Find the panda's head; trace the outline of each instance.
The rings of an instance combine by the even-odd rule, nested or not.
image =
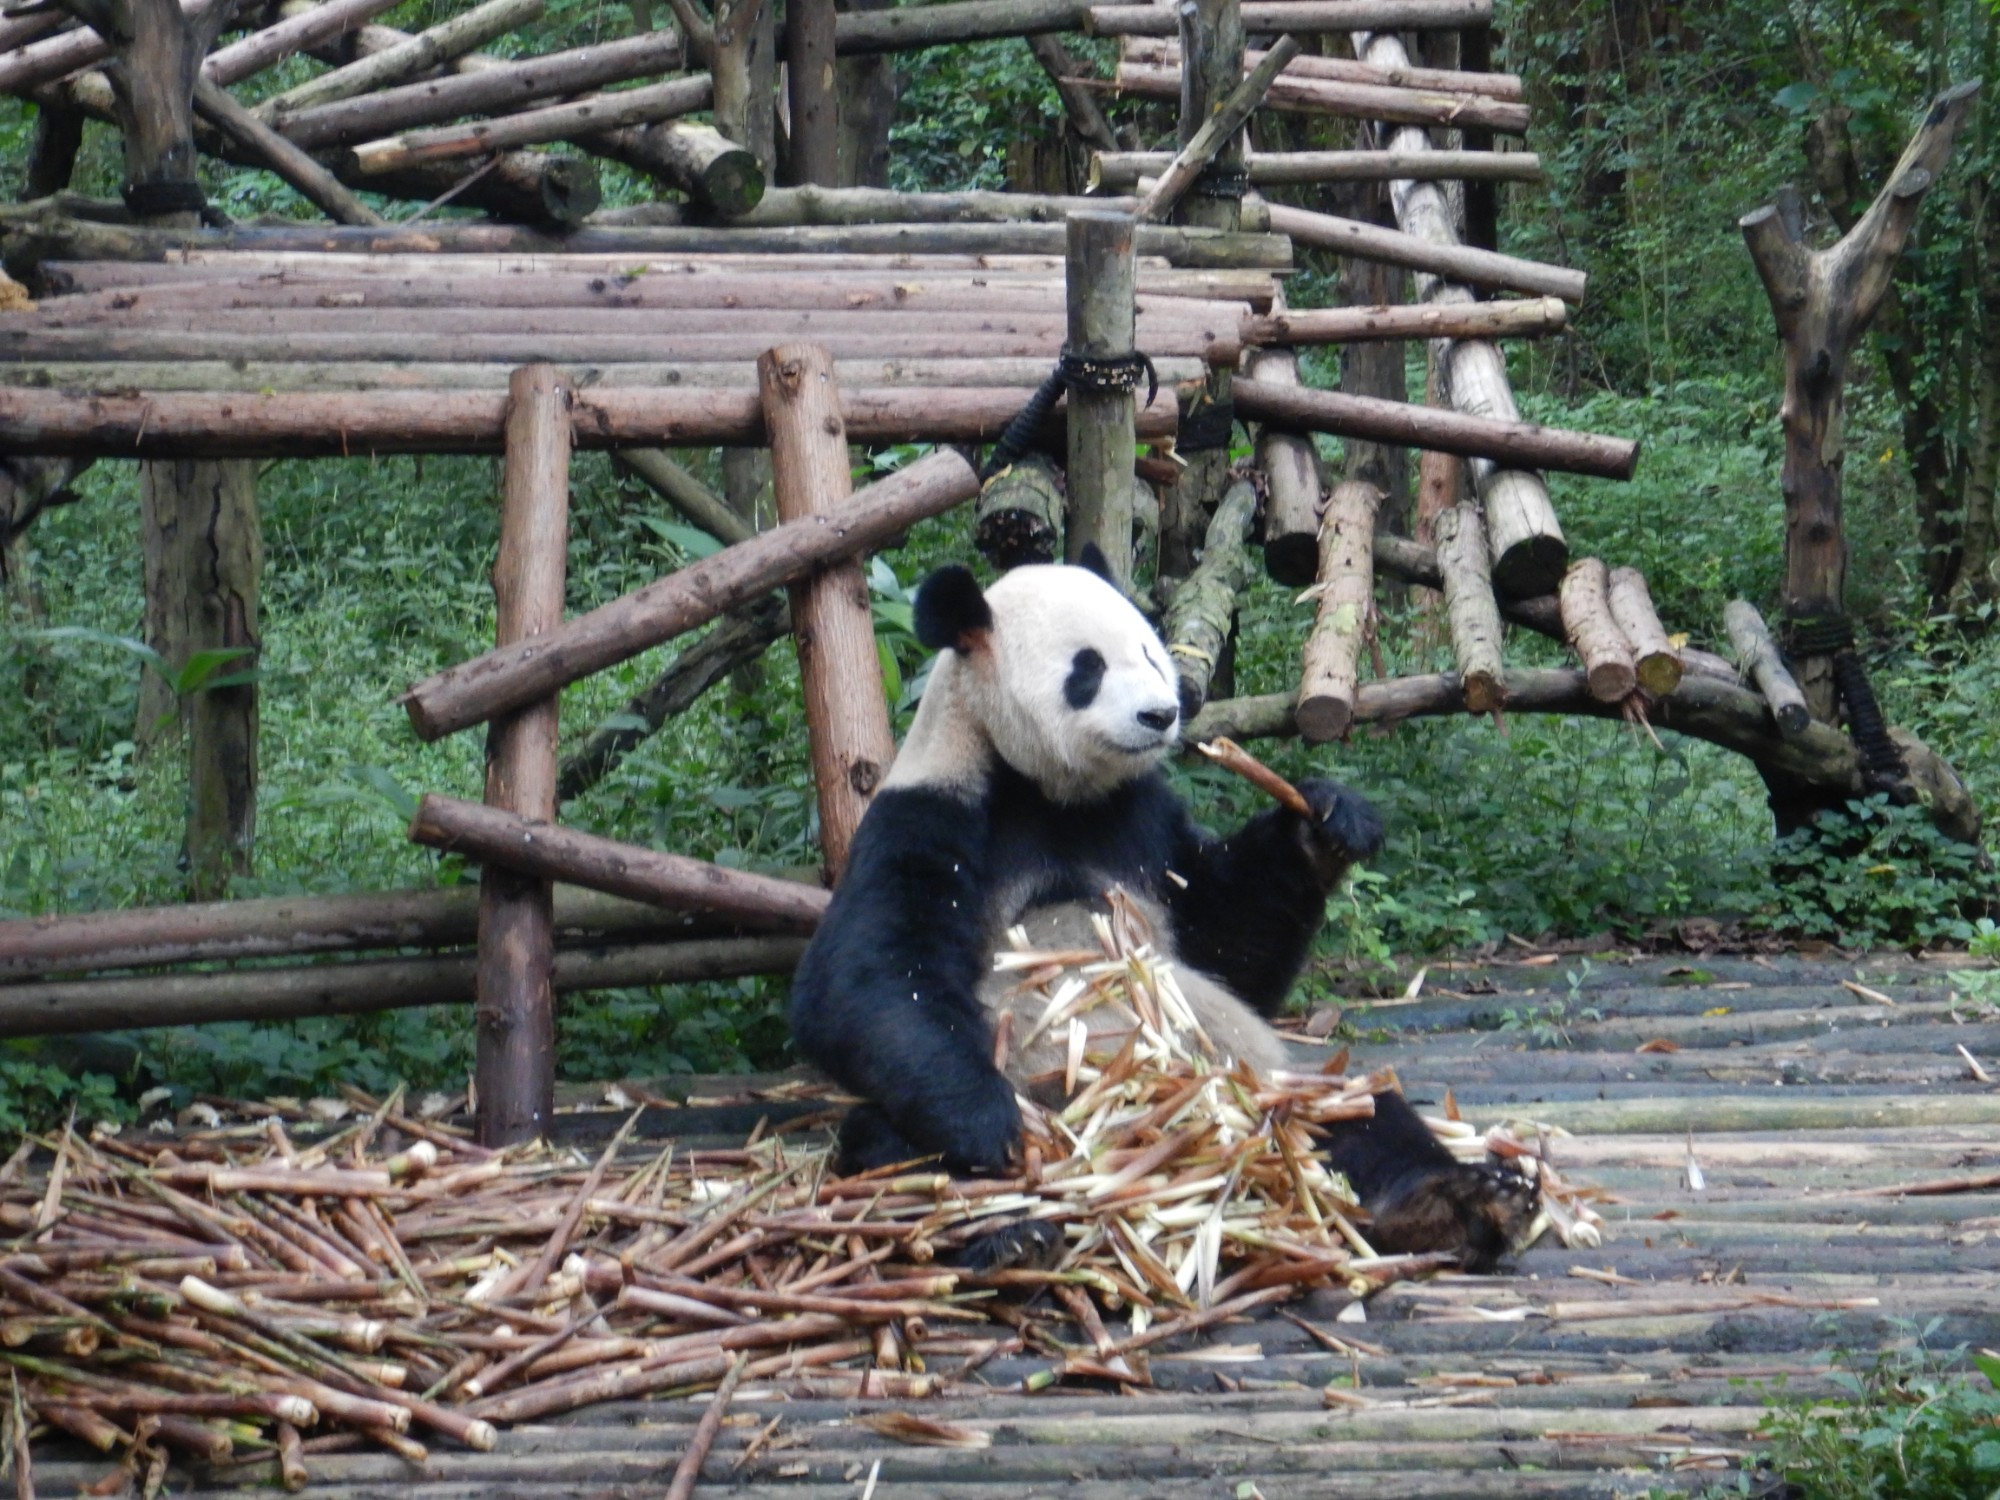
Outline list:
[[[1092,801],[1153,768],[1171,751],[1179,732],[1179,704],[1169,654],[1147,621],[1113,585],[1088,566],[1035,565],[1016,568],[984,591],[965,567],[944,567],[921,585],[915,605],[915,630],[924,644],[943,653],[934,667],[916,722],[896,762],[891,782],[971,785],[985,780],[994,754],[1059,803]]]

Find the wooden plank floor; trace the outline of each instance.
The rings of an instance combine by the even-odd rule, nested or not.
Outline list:
[[[2000,1077],[2000,1018],[1954,1002],[1943,964],[1734,959],[1434,971],[1419,1001],[1350,1010],[1356,1065],[1395,1064],[1414,1098],[1435,1103],[1448,1083],[1468,1120],[1536,1120],[1574,1132],[1550,1139],[1551,1159],[1570,1176],[1614,1190],[1601,1250],[1534,1249],[1509,1276],[1400,1285],[1358,1310],[1345,1295],[1320,1291],[1286,1311],[1355,1349],[1345,1354],[1282,1316],[1224,1328],[1180,1357],[1154,1357],[1158,1393],[1018,1392],[1043,1360],[995,1361],[961,1394],[914,1408],[989,1433],[992,1446],[961,1451],[888,1442],[856,1420],[895,1403],[739,1398],[704,1470],[701,1491],[800,1500],[918,1500],[1109,1500],[1118,1497],[1598,1497],[1694,1489],[1745,1451],[1774,1382],[1793,1395],[1825,1391],[1830,1352],[1905,1346],[1927,1324],[1932,1345],[2000,1345],[2000,1089],[1972,1079],[1960,1044]],[[613,1404],[506,1432],[492,1455],[436,1450],[421,1471],[383,1453],[316,1458],[311,1495],[446,1500],[658,1495],[702,1409],[698,1402]],[[54,1450],[36,1468],[43,1493],[74,1493],[106,1468]],[[271,1481],[268,1469],[181,1478],[175,1493],[214,1497]],[[701,1131],[741,1132],[741,1114],[692,1111],[674,1122]],[[1911,1196],[1882,1189],[1985,1178],[1985,1189]],[[609,1114],[569,1123],[583,1135],[608,1133]],[[1894,1003],[1871,1000],[1841,985],[1856,978]],[[1690,1138],[1704,1186],[1686,1185]],[[1658,1039],[1679,1050],[1637,1052]]]

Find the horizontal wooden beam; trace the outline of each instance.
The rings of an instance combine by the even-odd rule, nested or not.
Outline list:
[[[1443,180],[1540,182],[1543,176],[1539,156],[1529,152],[1465,151],[1398,152],[1392,151],[1251,152],[1245,164],[1252,186],[1289,186],[1348,181]],[[1171,161],[1173,153],[1163,151],[1099,152],[1093,154],[1090,179],[1092,187],[1115,193],[1135,189],[1143,178],[1157,175]]]
[[[1356,220],[1273,203],[1268,207],[1272,230],[1289,235],[1296,243],[1427,273],[1464,285],[1559,297],[1572,305],[1583,301],[1587,280],[1585,273],[1461,245],[1444,245],[1412,234]]]
[[[1557,297],[1451,305],[1422,304],[1385,306],[1355,306],[1302,310],[1246,318],[1241,326],[1245,343],[1297,345],[1446,338],[1536,337],[1559,332],[1566,326],[1566,305]]]
[[[1340,4],[1318,0],[1245,0],[1241,7],[1242,27],[1249,35],[1318,34],[1384,30],[1459,30],[1491,24],[1493,8],[1490,0],[1340,0]],[[1094,5],[1085,14],[1085,30],[1099,36],[1174,36],[1179,28],[1176,7],[1150,4]]]

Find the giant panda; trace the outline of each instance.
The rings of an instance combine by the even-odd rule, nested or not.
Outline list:
[[[793,979],[789,1016],[797,1051],[862,1099],[841,1127],[841,1167],[850,1171],[933,1157],[958,1174],[1001,1173],[1020,1136],[1017,1094],[1048,1062],[1030,1051],[995,1066],[995,1030],[1009,995],[991,960],[1011,927],[1026,925],[1036,946],[1074,946],[1081,914],[1115,885],[1138,901],[1204,1029],[1227,1054],[1263,1070],[1281,1062],[1283,1046],[1266,1021],[1282,1008],[1324,917],[1326,900],[1351,865],[1381,847],[1383,824],[1367,800],[1331,780],[1301,783],[1313,819],[1274,807],[1219,840],[1199,830],[1161,771],[1181,728],[1175,678],[1165,646],[1134,606],[1093,566],[1019,566],[984,590],[965,567],[947,566],[926,579],[915,598],[915,633],[937,656],[910,732],[858,829],[844,874]],[[1372,1240],[1383,1252],[1446,1250],[1468,1269],[1490,1269],[1533,1215],[1532,1186],[1514,1173],[1457,1164],[1398,1092],[1381,1093],[1372,1119],[1332,1132],[1328,1164],[1345,1174],[1374,1221]]]

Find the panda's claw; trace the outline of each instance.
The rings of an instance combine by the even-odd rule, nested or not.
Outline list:
[[[1523,1247],[1541,1206],[1538,1184],[1509,1165],[1455,1163],[1450,1167],[1421,1177],[1386,1202],[1369,1205],[1372,1222],[1370,1244],[1383,1254],[1451,1253],[1463,1271],[1478,1274],[1490,1273],[1507,1256]]]
[[[1065,1236],[1061,1227],[1047,1220],[1030,1218],[1010,1221],[985,1230],[966,1242],[950,1260],[954,1267],[974,1276],[1019,1269],[1051,1270],[1056,1266],[1065,1247]]]
[[[1385,828],[1379,812],[1367,798],[1338,782],[1322,778],[1310,778],[1299,783],[1298,788],[1312,810],[1314,831],[1329,842],[1347,860],[1365,860],[1380,851],[1385,839]]]

